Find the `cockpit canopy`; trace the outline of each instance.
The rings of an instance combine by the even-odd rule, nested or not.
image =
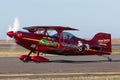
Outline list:
[[[78,38],[76,37],[72,34],[68,32],[62,32],[60,38],[62,39],[66,39],[66,37],[70,40],[75,40],[73,39]],[[56,34],[55,34],[51,36],[57,38],[58,36],[57,32]]]

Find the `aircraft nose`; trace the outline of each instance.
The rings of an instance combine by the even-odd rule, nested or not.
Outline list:
[[[14,36],[14,32],[13,31],[9,31],[8,33],[7,31],[7,35],[12,38]]]

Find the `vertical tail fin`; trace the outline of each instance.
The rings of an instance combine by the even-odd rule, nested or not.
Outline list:
[[[91,48],[96,49],[97,51],[97,49],[102,51],[103,54],[111,54],[112,50],[111,45],[111,34],[105,33],[99,33],[97,34],[96,34],[90,42],[91,44]]]

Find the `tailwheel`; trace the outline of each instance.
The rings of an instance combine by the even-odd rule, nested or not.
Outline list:
[[[99,55],[99,56],[103,56],[101,57],[107,58],[107,59],[110,63],[112,60],[113,59],[108,56],[103,55]]]
[[[105,56],[103,57],[107,58],[107,60],[111,62],[112,60],[113,59],[108,56]]]
[[[26,55],[23,55],[18,58],[24,62],[26,62],[31,61],[31,57]]]

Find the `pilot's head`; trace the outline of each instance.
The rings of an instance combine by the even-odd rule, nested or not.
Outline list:
[[[69,36],[68,33],[65,37],[65,39],[69,39]]]

